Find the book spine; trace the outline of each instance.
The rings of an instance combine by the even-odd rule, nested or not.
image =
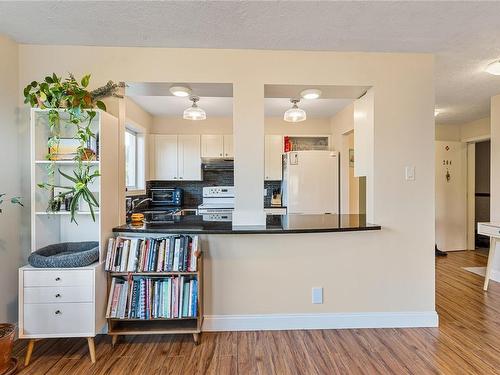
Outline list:
[[[111,285],[108,298],[108,303],[106,311],[106,317],[109,318],[111,317],[111,308],[113,300],[115,287],[116,282],[116,278],[112,278]]]
[[[118,283],[115,283],[115,287],[114,287],[112,304],[111,308],[111,312],[110,317],[112,318],[116,318],[117,316],[117,312],[119,300],[119,298],[121,291],[122,284]]]
[[[197,317],[198,305],[198,281],[199,280],[195,279],[193,281],[193,289],[192,300],[193,298],[192,307],[192,317]]]
[[[107,249],[105,266],[105,270],[108,271],[110,270],[111,259],[114,245],[115,239],[116,238],[110,237],[108,241],[108,245]]]

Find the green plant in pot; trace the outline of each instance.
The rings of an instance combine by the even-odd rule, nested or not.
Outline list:
[[[107,110],[101,99],[111,96],[122,97],[116,93],[124,84],[116,84],[110,81],[105,85],[92,91],[87,90],[91,75],[86,75],[79,81],[70,73],[68,78],[63,79],[54,73],[40,82],[34,81],[27,85],[23,91],[25,102],[36,108],[48,109],[48,123],[50,134],[47,144],[48,148],[46,159],[52,161],[48,166],[48,180],[38,184],[39,187],[48,190],[50,194],[47,211],[57,211],[61,201],[67,196],[73,195],[70,206],[71,221],[76,223],[76,216],[78,209],[78,201],[82,201],[87,204],[93,220],[95,221],[95,211],[99,206],[98,202],[88,187],[100,175],[98,170],[90,166],[86,161],[94,160],[95,154],[87,147],[92,139],[97,139],[92,127],[92,122],[97,113],[95,109]],[[79,142],[74,159],[75,164],[72,176],[59,170],[60,175],[74,185],[70,186],[55,183],[56,164],[61,136],[61,121],[67,127],[71,128],[72,137]],[[54,196],[54,188],[61,188],[65,191]],[[68,114],[63,119],[61,113]]]

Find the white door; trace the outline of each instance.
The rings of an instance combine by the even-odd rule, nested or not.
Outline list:
[[[231,134],[229,135],[225,135],[224,134],[223,139],[224,157],[234,157],[233,144],[233,135]]]
[[[212,158],[216,158],[223,157],[224,149],[224,135],[201,135],[201,146],[202,144],[201,153],[201,157]]]
[[[467,249],[467,201],[466,188],[467,184],[466,171],[466,151],[467,147],[465,143],[457,142],[452,142],[436,141],[436,146],[435,155],[436,159],[435,170],[435,230],[436,244],[440,250],[446,251],[461,250]]]
[[[188,180],[201,180],[201,167],[200,144],[200,135],[178,135],[178,167],[179,179]]]
[[[283,143],[283,139],[281,135],[265,135],[265,180],[272,180],[277,181],[282,179],[282,161]]]
[[[156,180],[175,180],[178,176],[178,158],[177,135],[155,135],[154,138],[154,175]]]

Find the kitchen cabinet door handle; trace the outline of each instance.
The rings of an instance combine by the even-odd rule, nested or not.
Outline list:
[[[60,315],[63,313],[59,310],[56,310],[55,313],[56,315]]]
[[[60,277],[56,277],[55,280],[55,281],[59,281],[62,279]]]
[[[220,157],[221,156],[224,154],[220,153]]]
[[[60,298],[61,296],[58,292],[55,296],[56,298]]]

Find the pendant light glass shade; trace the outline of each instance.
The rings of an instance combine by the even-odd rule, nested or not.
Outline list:
[[[306,112],[298,107],[297,104],[300,100],[296,99],[292,99],[291,102],[293,104],[291,108],[287,110],[284,114],[284,121],[291,122],[300,122],[306,120]]]
[[[204,120],[206,119],[206,115],[205,111],[196,104],[199,100],[199,97],[192,97],[189,99],[193,102],[192,106],[186,109],[183,114],[183,119],[196,121],[197,120]]]

